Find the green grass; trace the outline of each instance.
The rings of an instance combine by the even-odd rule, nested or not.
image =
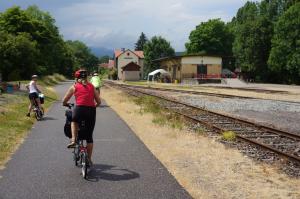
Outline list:
[[[155,124],[160,125],[158,126],[163,126],[167,124],[167,122],[166,118],[162,117],[157,117],[155,118],[151,121]]]
[[[171,127],[171,128],[183,130],[184,124],[180,117],[176,114],[172,113],[167,110],[160,107],[159,103],[155,97],[147,96],[142,96],[144,97],[132,98],[131,97],[136,104],[140,106],[140,109],[139,113],[141,114],[146,113],[151,113],[154,115],[154,119],[152,121],[153,123],[158,125],[161,126],[167,125]]]
[[[2,165],[5,161],[13,152],[16,148],[20,142],[27,134],[31,128],[35,121],[34,117],[29,118],[25,116],[28,110],[29,101],[27,93],[21,92],[16,92],[12,94],[4,94],[1,96],[4,100],[5,104],[0,104],[0,165]],[[52,86],[65,79],[63,76],[57,75],[52,76],[44,77],[37,83],[42,87],[41,89],[45,95],[45,104],[43,105],[46,111],[52,104],[52,103],[58,99],[58,97],[54,91],[51,86]],[[21,81],[25,83],[29,81]]]

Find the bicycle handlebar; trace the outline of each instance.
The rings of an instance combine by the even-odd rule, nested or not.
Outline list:
[[[67,104],[63,106],[65,106],[71,109],[71,108],[75,106],[75,104],[73,103],[67,103]]]

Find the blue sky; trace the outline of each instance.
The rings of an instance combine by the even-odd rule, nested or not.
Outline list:
[[[177,51],[181,51],[185,50],[184,45],[187,42],[189,34],[198,24],[211,18],[220,18],[224,21],[230,21],[240,7],[243,6],[246,0],[42,0],[0,0],[0,11],[2,12],[13,5],[17,5],[23,8],[35,4],[41,9],[50,12],[52,16],[56,19],[56,24],[59,28],[65,39],[80,40],[84,42],[91,47],[103,47],[109,49],[122,48],[133,48],[134,44],[142,31],[150,38],[155,35],[160,35],[167,39]]]

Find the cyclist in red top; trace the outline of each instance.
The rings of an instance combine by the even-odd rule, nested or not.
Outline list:
[[[63,99],[63,105],[66,106],[71,97],[74,95],[76,104],[72,116],[72,122],[71,124],[72,136],[71,142],[68,146],[68,148],[72,148],[76,145],[75,140],[77,136],[78,132],[78,125],[81,121],[85,121],[85,128],[84,135],[79,135],[81,139],[87,140],[87,149],[89,157],[91,163],[91,159],[93,147],[93,132],[95,124],[96,116],[96,106],[99,106],[101,103],[98,93],[92,84],[87,81],[87,70],[80,70],[75,72],[76,83],[70,87]]]

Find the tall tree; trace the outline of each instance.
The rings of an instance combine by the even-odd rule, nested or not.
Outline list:
[[[235,39],[233,45],[233,52],[237,60],[237,65],[242,68],[242,72],[247,72],[250,77],[255,76],[255,75],[262,65],[266,67],[266,63],[263,62],[261,58],[262,53],[262,49],[264,42],[263,40],[264,36],[261,31],[261,24],[259,20],[259,10],[257,4],[253,2],[247,2],[243,7],[239,9],[234,22],[235,26]]]
[[[82,42],[77,40],[75,41],[68,41],[66,42],[75,58],[76,62],[75,64],[75,68],[79,68],[82,67],[86,68],[91,71],[95,69],[97,66],[99,62],[98,58],[94,55],[90,52],[92,51]]]
[[[76,48],[63,40],[55,23],[55,19],[47,12],[41,10],[36,6],[29,6],[26,10],[22,10],[20,7],[14,6],[1,13],[0,14],[0,73],[1,71],[5,80],[12,80],[18,78],[26,79],[30,77],[32,73],[37,73],[43,75],[47,75],[56,72],[69,76],[72,74],[73,69],[80,66],[93,67],[98,63],[97,57],[90,53],[89,49],[83,43],[82,47]]]
[[[191,32],[189,38],[189,42],[185,44],[187,51],[188,54],[195,53],[203,53],[223,55],[231,55],[232,53],[232,46],[233,36],[224,22],[223,22],[219,19],[212,19],[210,20],[202,23],[196,27],[196,29]]]
[[[37,65],[35,61],[39,53],[36,47],[37,43],[32,40],[31,36],[27,33],[21,33],[17,35],[13,35],[2,31],[0,31],[0,70],[3,74],[3,80],[18,80],[23,78],[28,77],[32,74],[38,71]]]
[[[271,71],[268,66],[268,60],[271,49],[271,42],[274,32],[274,25],[278,19],[290,6],[295,4],[296,1],[292,0],[264,0],[259,3],[247,2],[243,7],[238,10],[236,17],[234,17],[232,21],[235,38],[233,45],[233,53],[237,60],[237,65],[242,68],[242,71],[248,73],[248,76],[265,81],[274,81],[274,71]]]
[[[110,56],[106,55],[99,58],[99,63],[108,63],[110,58]]]
[[[158,69],[158,65],[156,65],[153,61],[153,60],[164,57],[173,56],[175,55],[175,52],[168,41],[160,36],[155,36],[151,38],[151,40],[146,43],[144,47],[145,64],[144,71],[144,76],[145,76],[150,72],[156,69]]]
[[[281,16],[276,24],[275,28],[275,32],[274,36],[272,40],[272,48],[268,62],[271,70],[276,72],[278,74],[277,78],[282,81],[286,83],[300,83],[300,19],[300,3],[297,3],[292,6]]]
[[[148,40],[145,34],[142,32],[138,40],[135,44],[135,50],[139,51],[143,51],[144,49],[144,47]]]

